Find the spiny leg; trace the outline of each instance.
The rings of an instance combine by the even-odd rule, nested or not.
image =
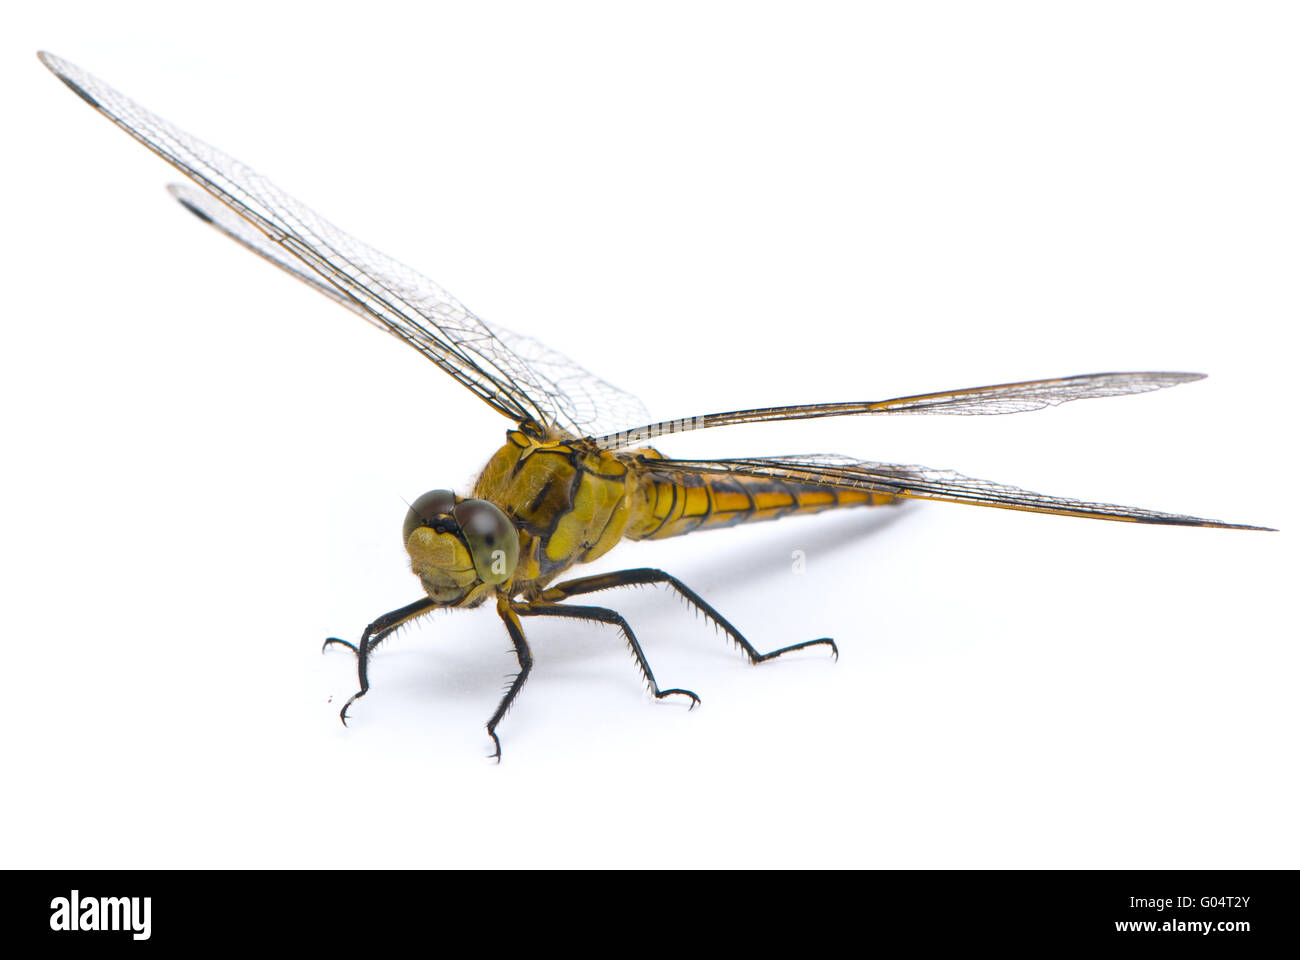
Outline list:
[[[518,617],[504,597],[498,603],[497,608],[511,638],[520,667],[505,695],[487,724],[487,730],[495,745],[493,758],[500,762],[501,754],[501,744],[495,730],[525,682],[531,670],[533,661]]]
[[[827,645],[838,660],[838,649],[832,638],[822,638],[789,645],[767,653],[760,653],[743,635],[709,604],[678,579],[661,570],[653,568],[637,568],[577,579],[558,584],[543,591],[540,599],[549,603],[557,602],[568,597],[624,586],[664,583],[668,585],[728,635],[745,653],[753,665],[779,657],[790,652],[818,645]]]
[[[701,701],[692,691],[678,688],[660,690],[640,644],[625,619],[615,611],[594,606],[560,605],[545,603],[534,603],[526,605],[518,605],[513,608],[520,616],[553,616],[607,623],[618,627],[629,645],[653,696],[661,700],[672,695],[679,695],[691,698],[691,709]]]
[[[439,602],[427,597],[382,616],[367,626],[357,646],[338,638],[327,638],[322,647],[322,653],[331,644],[339,644],[352,650],[357,655],[358,673],[360,689],[347,700],[340,712],[340,719],[346,725],[348,708],[368,691],[368,657],[376,646],[403,624],[437,606]]]

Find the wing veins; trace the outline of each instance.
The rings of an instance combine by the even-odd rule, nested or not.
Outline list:
[[[940,470],[919,466],[864,461],[832,455],[803,455],[786,457],[703,460],[645,459],[648,470],[678,470],[695,474],[729,474],[870,491],[900,497],[1096,519],[1170,525],[1259,530],[1274,529],[1133,507],[1051,496],[1000,483],[973,478],[948,470]]]
[[[296,251],[290,241],[299,239],[253,209],[228,189],[161,143],[145,136],[60,72],[51,67],[60,79],[120,129],[196,183],[212,197],[265,235],[269,241],[283,249],[336,288],[389,331],[412,346],[502,414],[520,421],[535,416],[542,423],[547,419],[540,409],[525,410],[513,402],[508,405],[476,388],[474,380],[447,360],[448,353],[479,373],[496,389],[492,392],[506,398],[510,395],[493,376],[454,347],[454,342],[442,343],[413,334],[421,325],[374,293],[377,287],[400,301],[413,312],[419,313],[386,283],[370,274],[325,240],[309,230],[315,242],[370,281],[370,286],[354,279],[338,266],[318,254],[306,255],[308,244]],[[351,287],[371,293],[374,299],[402,318],[405,324],[399,324],[365,302]],[[218,171],[214,170],[232,189],[242,192],[243,188]],[[423,318],[451,341],[444,327],[432,318]],[[347,283],[340,283],[338,277],[346,278]]]
[[[417,350],[499,412],[517,422],[531,421],[562,434],[591,432],[641,420],[645,415],[638,401],[536,341],[483,322],[446,291],[417,272],[346,234],[282,191],[246,165],[177,128],[74,65],[42,51],[39,59],[72,91],[134,139],[189,178],[212,202],[189,208],[207,219],[214,206],[226,210],[266,240],[249,246],[237,231],[223,230],[265,258],[305,280],[304,272],[290,266],[291,260],[321,278],[313,286],[335,299]],[[282,252],[268,256],[270,247]],[[516,351],[526,349],[528,360]]]
[[[1142,393],[1205,378],[1205,374],[1170,372],[1109,372],[975,387],[875,401],[853,401],[746,409],[660,422],[600,437],[596,442],[603,447],[615,449],[668,434],[748,423],[866,415],[995,415],[1026,412],[1077,400]]]

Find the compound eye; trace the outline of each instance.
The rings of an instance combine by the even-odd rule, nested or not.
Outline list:
[[[519,539],[517,530],[506,515],[492,503],[482,500],[464,500],[455,507],[453,512],[472,557],[478,577],[485,583],[496,584],[506,581],[513,573],[519,556]]]
[[[433,490],[422,495],[411,504],[403,525],[403,544],[405,545],[413,531],[420,527],[428,526],[432,527],[440,517],[453,514],[456,504],[454,494],[448,490]]]

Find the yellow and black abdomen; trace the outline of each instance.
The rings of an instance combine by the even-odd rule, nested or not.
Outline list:
[[[639,498],[624,536],[634,540],[667,538],[696,531],[727,527],[747,523],[815,513],[840,507],[885,505],[897,499],[887,494],[767,478],[720,474],[706,475],[664,467],[654,467],[652,459],[645,468],[636,471],[635,495]]]

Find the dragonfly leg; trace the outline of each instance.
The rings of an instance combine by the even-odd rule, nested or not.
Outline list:
[[[652,695],[661,700],[673,695],[685,696],[691,700],[691,709],[701,701],[692,691],[678,688],[664,690],[660,689],[638,640],[625,619],[615,611],[605,608],[591,606],[563,605],[543,602],[517,605],[513,608],[520,616],[551,616],[585,620],[609,624],[618,627],[633,653]]]
[[[779,657],[790,652],[818,645],[828,646],[837,660],[838,649],[832,638],[821,638],[789,645],[767,653],[761,653],[728,621],[696,593],[675,577],[655,568],[637,568],[577,579],[555,585],[542,592],[540,599],[551,604],[569,597],[624,586],[641,585],[662,583],[668,585],[712,622],[743,650],[753,665]]]
[[[340,719],[346,726],[348,710],[355,701],[366,694],[369,688],[368,675],[368,657],[376,646],[403,624],[436,607],[439,602],[428,597],[381,616],[366,627],[360,641],[357,645],[338,638],[327,638],[322,647],[322,652],[331,644],[342,645],[352,650],[357,655],[358,675],[360,689],[347,700],[340,712]]]
[[[495,759],[499,764],[501,756],[501,744],[495,730],[521,689],[531,671],[533,660],[515,609],[503,598],[498,604],[498,612],[504,623],[513,643],[520,670],[514,677],[506,693],[487,724],[487,730],[494,743],[494,753],[490,759]]]

